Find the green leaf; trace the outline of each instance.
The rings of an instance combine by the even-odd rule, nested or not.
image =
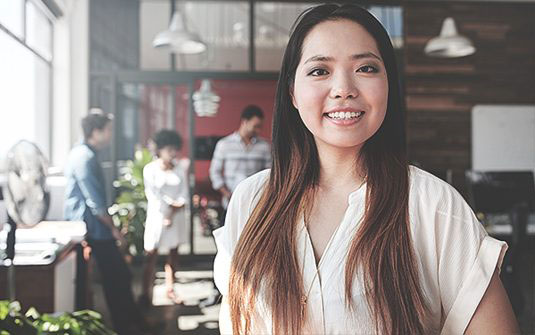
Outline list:
[[[101,322],[101,316],[99,313],[89,310],[80,311],[71,313],[64,313],[59,315],[39,314],[35,308],[31,308],[23,315],[20,314],[20,304],[16,302],[0,301],[0,331],[0,335],[51,335],[55,334],[62,335],[88,335],[92,334],[99,335],[117,335]]]
[[[147,201],[144,190],[143,175],[143,168],[154,159],[151,153],[148,149],[144,148],[135,151],[134,160],[127,161],[125,166],[120,169],[120,176],[118,180],[113,183],[119,186],[119,195],[115,200],[115,204],[111,207],[109,211],[113,216],[114,223],[121,231],[125,233],[125,238],[128,244],[127,249],[133,255],[143,254],[143,237],[146,217]]]
[[[28,310],[25,314],[26,317],[29,318],[36,320],[34,319],[39,319],[40,315],[34,307],[32,307],[28,309]]]

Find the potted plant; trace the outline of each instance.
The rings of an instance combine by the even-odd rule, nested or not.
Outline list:
[[[46,314],[40,314],[35,308],[31,308],[24,314],[21,313],[20,303],[16,301],[11,302],[7,301],[0,301],[0,335],[93,335],[118,335],[103,324],[101,314],[90,310],[77,311],[72,313]]]
[[[147,201],[144,190],[143,173],[143,169],[145,165],[152,161],[153,157],[148,149],[141,149],[136,150],[134,160],[127,161],[126,166],[120,170],[120,178],[114,182],[114,186],[117,190],[118,195],[113,206],[108,209],[113,218],[115,224],[123,233],[128,244],[127,248],[130,255],[135,256],[143,256],[143,239],[147,205]]]

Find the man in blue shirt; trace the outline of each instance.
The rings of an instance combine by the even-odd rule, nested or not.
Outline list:
[[[97,157],[97,152],[110,144],[112,133],[112,117],[98,109],[91,109],[89,113],[82,121],[82,126],[84,134],[84,142],[74,147],[70,152],[64,173],[67,180],[65,195],[65,202],[64,215],[66,220],[79,221],[85,221],[87,228],[87,234],[86,238],[101,274],[105,296],[110,312],[114,328],[120,335],[126,335],[137,334],[149,328],[137,305],[134,300],[131,285],[131,274],[116,243],[126,246],[125,239],[117,228],[107,210],[108,205],[106,200],[105,181],[103,172]]]

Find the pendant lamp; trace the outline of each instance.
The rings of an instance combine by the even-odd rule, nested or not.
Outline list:
[[[153,41],[153,47],[157,48],[168,49],[173,52],[181,54],[196,54],[204,52],[207,48],[205,43],[200,39],[199,35],[188,30],[184,13],[184,9],[179,9],[174,12],[168,29],[157,34]]]
[[[205,79],[201,81],[200,89],[193,94],[193,106],[196,113],[199,117],[211,117],[217,115],[220,99],[220,98],[212,89],[210,80]]]
[[[458,34],[454,19],[448,16],[443,22],[440,34],[440,36],[430,39],[426,45],[424,50],[427,55],[432,57],[451,58],[463,57],[475,53],[476,49],[470,40],[463,36]]]

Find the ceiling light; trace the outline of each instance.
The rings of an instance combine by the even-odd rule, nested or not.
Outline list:
[[[474,53],[476,49],[470,40],[467,38],[458,34],[454,19],[448,16],[443,22],[440,34],[439,36],[431,39],[426,45],[424,50],[427,55],[433,57],[452,58],[468,56]]]
[[[173,52],[183,54],[196,54],[204,52],[207,48],[205,43],[201,41],[200,37],[195,33],[188,31],[183,11],[178,10],[174,12],[168,29],[157,34],[153,42],[153,47],[158,48],[168,48]]]
[[[211,88],[211,81],[207,79],[203,79],[201,83],[200,89],[195,92],[192,97],[193,99],[193,106],[196,113],[199,117],[211,117],[217,115],[220,99],[220,98]]]
[[[248,44],[248,35],[245,26],[242,22],[237,22],[233,24],[233,33],[232,40],[235,45],[240,46],[247,46]]]

